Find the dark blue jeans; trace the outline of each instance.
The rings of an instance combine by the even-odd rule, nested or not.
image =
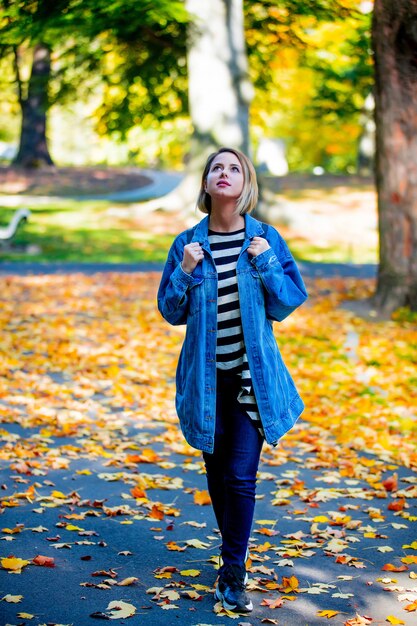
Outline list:
[[[214,511],[222,538],[222,556],[224,564],[243,565],[253,522],[255,502],[256,479],[263,439],[259,432],[237,399],[241,386],[240,377],[228,375],[218,370],[217,381],[217,397],[215,443],[213,454],[204,453],[208,487]]]

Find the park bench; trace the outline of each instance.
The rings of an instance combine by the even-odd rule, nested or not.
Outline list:
[[[0,245],[6,243],[6,244],[10,243],[15,236],[21,222],[26,221],[29,217],[31,213],[28,208],[21,208],[16,211],[13,215],[8,225],[4,227],[0,227]]]

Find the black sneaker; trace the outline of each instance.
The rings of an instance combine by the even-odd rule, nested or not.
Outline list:
[[[248,574],[246,570],[246,567],[248,567],[248,562],[250,558],[249,548],[247,548],[245,556],[245,573],[244,584],[246,588],[246,586],[248,582]],[[221,573],[223,566],[223,560],[221,554],[220,554],[218,558],[218,562],[219,564],[218,568]]]
[[[253,605],[245,590],[245,581],[246,571],[244,566],[240,567],[235,565],[228,565],[221,571],[217,587],[215,593],[217,599],[221,601],[224,608],[231,611],[242,613],[247,613],[253,611]]]

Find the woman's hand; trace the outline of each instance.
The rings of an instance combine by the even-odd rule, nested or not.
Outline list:
[[[247,250],[250,255],[254,257],[258,256],[260,254],[270,248],[270,246],[266,239],[262,237],[254,237],[251,241],[250,245]]]
[[[181,263],[181,266],[184,272],[191,274],[199,262],[203,260],[204,256],[204,252],[199,242],[194,242],[184,246],[184,250],[183,259]]]

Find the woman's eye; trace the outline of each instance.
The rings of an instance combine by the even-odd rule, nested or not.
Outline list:
[[[221,169],[219,165],[217,165],[213,167],[213,171],[215,171],[219,169]]]
[[[236,166],[235,165],[232,169],[233,171],[238,172],[240,171],[238,167]]]

